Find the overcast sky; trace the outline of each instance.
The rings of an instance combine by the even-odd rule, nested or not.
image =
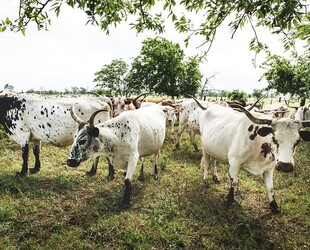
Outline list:
[[[93,81],[95,72],[100,70],[103,65],[108,64],[114,59],[123,59],[129,64],[134,57],[138,56],[141,48],[141,43],[144,39],[156,36],[150,32],[138,35],[129,26],[124,24],[112,29],[108,36],[96,26],[86,25],[87,17],[82,11],[63,6],[59,18],[53,18],[49,31],[38,31],[34,25],[30,26],[26,32],[26,36],[8,31],[0,34],[0,90],[7,83],[12,84],[16,91],[25,91],[32,88],[36,90],[59,90],[70,89],[74,86],[87,88],[89,90],[93,89],[95,85]],[[203,75],[203,80],[216,72],[216,76],[210,82],[215,89],[224,89],[230,91],[236,89],[242,90],[248,93],[252,93],[253,89],[259,89],[265,87],[264,83],[258,81],[262,74],[262,70],[253,66],[252,61],[254,53],[249,51],[249,41],[254,36],[250,28],[238,31],[232,40],[230,30],[226,27],[222,27],[219,31],[209,54],[207,63],[202,63],[200,69]],[[182,46],[187,56],[198,54],[201,49],[195,48],[202,43],[199,39],[192,41],[187,49],[183,44],[184,36],[180,35],[172,30],[161,36]],[[0,19],[18,16],[17,2],[8,1],[1,1],[0,8]],[[267,32],[261,31],[259,34],[262,39],[269,42],[275,53],[281,52],[281,46],[276,38],[269,36]],[[258,64],[262,62],[264,58],[262,54],[258,58]]]

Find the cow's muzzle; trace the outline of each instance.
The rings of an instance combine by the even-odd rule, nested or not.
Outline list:
[[[289,163],[278,162],[276,165],[276,170],[286,173],[293,172],[294,170],[293,164]]]
[[[68,159],[67,161],[67,165],[71,167],[78,167],[80,165],[80,161],[78,161],[74,159]]]

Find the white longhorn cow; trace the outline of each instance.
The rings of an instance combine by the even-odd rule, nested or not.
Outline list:
[[[72,118],[70,114],[70,108],[74,103],[77,109],[78,115],[85,119],[89,117],[94,111],[105,108],[110,100],[105,97],[89,97],[89,96],[73,98],[66,97],[62,98],[23,94],[9,96],[0,96],[0,121],[9,137],[21,145],[23,162],[21,172],[16,173],[21,176],[26,175],[28,171],[29,143],[34,142],[33,151],[35,158],[35,167],[30,169],[30,173],[35,173],[39,171],[41,166],[40,159],[40,142],[42,141],[58,147],[65,147],[72,144],[74,134],[77,128],[77,124]],[[105,113],[96,119],[96,123],[105,121],[109,118],[109,114]],[[96,171],[98,160],[96,158],[92,168],[88,173],[92,174]]]
[[[208,169],[211,157],[221,162],[229,164],[229,173],[231,181],[230,189],[227,198],[227,205],[234,203],[234,188],[238,181],[239,169],[244,168],[252,174],[263,177],[265,182],[270,206],[272,212],[280,212],[274,197],[273,186],[273,176],[274,166],[278,171],[288,172],[292,172],[294,168],[294,161],[293,156],[295,147],[301,139],[308,141],[310,140],[310,132],[301,130],[304,127],[310,127],[310,121],[296,122],[288,118],[284,118],[274,119],[266,115],[258,113],[253,114],[240,106],[238,106],[239,111],[222,107],[218,105],[213,105],[205,108],[197,101],[198,105],[204,110],[201,114],[199,120],[202,145],[202,149],[205,173],[204,178],[207,182]]]
[[[77,167],[81,162],[91,158],[95,158],[104,155],[108,157],[114,166],[122,168],[126,170],[125,183],[125,189],[122,204],[124,208],[130,206],[130,199],[132,187],[131,184],[133,176],[139,157],[154,155],[153,168],[154,166],[154,178],[157,178],[157,162],[159,151],[164,141],[165,135],[165,115],[161,108],[157,106],[151,106],[136,110],[123,112],[118,116],[95,126],[93,121],[99,110],[90,117],[89,122],[85,122],[76,115],[73,109],[71,109],[71,115],[79,125],[79,129],[76,132],[74,141],[68,159],[67,164],[72,167]]]

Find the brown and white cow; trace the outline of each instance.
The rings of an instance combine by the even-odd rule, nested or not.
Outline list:
[[[203,158],[205,170],[205,182],[211,157],[221,162],[229,164],[229,173],[231,181],[230,189],[227,198],[227,205],[234,203],[234,187],[237,185],[240,168],[244,168],[252,174],[263,177],[266,186],[270,207],[272,212],[280,212],[274,197],[273,186],[273,173],[274,169],[284,172],[292,172],[294,168],[294,150],[300,139],[306,141],[310,141],[310,132],[301,129],[310,126],[310,121],[296,122],[294,120],[287,118],[274,119],[264,114],[256,113],[252,113],[238,105],[238,111],[217,105],[212,105],[207,108],[203,107],[197,100],[198,105],[204,110],[201,114],[199,118]]]
[[[139,109],[141,105],[141,101],[137,99],[139,99],[142,96],[144,96],[148,93],[144,93],[134,98],[125,97],[125,96],[114,97],[112,101],[113,109],[113,117],[115,117],[117,116],[124,111]]]

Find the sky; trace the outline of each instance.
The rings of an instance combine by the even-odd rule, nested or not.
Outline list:
[[[147,38],[152,38],[157,36],[151,32],[136,34],[135,30],[131,30],[129,25],[123,24],[111,29],[108,36],[98,27],[87,24],[87,16],[81,10],[75,10],[63,5],[59,18],[52,18],[52,25],[47,30],[38,31],[34,25],[29,26],[26,31],[26,36],[8,31],[0,34],[0,91],[6,83],[13,85],[15,91],[26,91],[30,89],[41,90],[56,90],[61,91],[75,87],[81,87],[91,90],[95,87],[94,78],[94,73],[100,70],[104,64],[109,64],[115,59],[122,59],[130,64],[133,58],[140,54],[141,42]],[[233,39],[231,39],[231,32],[227,26],[222,26],[218,32],[208,56],[208,60],[199,66],[204,79],[215,74],[214,78],[210,79],[211,88],[231,91],[237,89],[242,90],[250,94],[255,89],[265,88],[266,83],[259,80],[264,71],[258,67],[253,66],[252,60],[255,56],[254,52],[249,51],[249,43],[254,34],[250,28],[246,28],[236,33]],[[197,38],[190,42],[190,46],[186,48],[183,42],[185,36],[177,33],[168,27],[166,34],[160,35],[175,43],[179,43],[187,56],[198,54],[208,47],[196,48],[203,42]],[[0,3],[0,19],[17,17],[18,12],[17,1],[8,0]],[[274,53],[283,53],[278,37],[272,36],[262,29],[259,33],[260,38],[268,42]],[[264,55],[258,55],[257,60],[257,66],[264,60]]]

